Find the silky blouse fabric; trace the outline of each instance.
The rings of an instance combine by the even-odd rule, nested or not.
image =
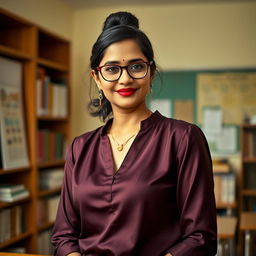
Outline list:
[[[78,137],[73,142],[68,152],[65,167],[65,176],[57,215],[52,237],[52,241],[55,246],[55,255],[63,256],[73,252],[79,252],[83,255],[98,256],[157,256],[164,255],[169,252],[176,256],[208,256],[215,255],[217,246],[216,209],[214,196],[211,160],[207,143],[203,134],[197,126],[185,122],[167,118],[157,111],[141,123],[141,128],[118,171],[114,173],[113,157],[109,140],[106,131],[111,119],[106,125]]]

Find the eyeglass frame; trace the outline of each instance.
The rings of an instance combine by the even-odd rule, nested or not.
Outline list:
[[[133,79],[141,79],[145,78],[148,73],[148,70],[150,66],[155,62],[153,61],[141,61],[139,62],[132,63],[130,64],[125,66],[121,66],[116,64],[108,64],[101,66],[96,67],[95,70],[97,70],[101,75],[104,80],[108,82],[114,82],[119,80],[122,75],[123,71],[123,69],[126,69],[128,75]],[[129,65],[137,64],[141,63],[147,64],[147,68],[146,72],[144,76],[139,78],[136,78],[132,76],[131,75],[128,70]],[[116,66],[120,68],[121,70],[120,74],[118,78],[113,80],[107,80],[102,74],[101,69],[107,66]]]

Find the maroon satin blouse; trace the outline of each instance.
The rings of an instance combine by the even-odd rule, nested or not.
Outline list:
[[[141,128],[129,150],[118,172],[114,173],[112,151],[106,131],[111,120],[104,126],[75,138],[68,152],[65,167],[65,174],[58,211],[52,237],[52,242],[55,247],[55,255],[63,256],[73,252],[79,252],[83,255],[92,256],[162,256],[169,252],[174,256],[210,256],[216,254],[217,246],[216,215],[211,160],[207,143],[203,134],[197,126],[185,122],[167,118],[157,111],[141,123]]]

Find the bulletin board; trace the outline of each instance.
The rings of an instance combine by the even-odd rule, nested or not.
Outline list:
[[[219,70],[175,71],[169,71],[161,72],[159,76],[153,81],[153,92],[149,97],[148,101],[156,99],[168,99],[171,103],[171,117],[175,118],[175,110],[176,106],[184,106],[184,112],[188,112],[188,104],[190,101],[190,108],[192,108],[193,122],[203,129],[207,138],[212,154],[235,154],[239,152],[240,146],[240,126],[246,116],[256,115],[256,68],[253,69]],[[220,147],[216,146],[216,138],[211,141],[211,137],[204,129],[203,115],[204,109],[212,109],[217,108],[221,109],[223,116],[223,135],[218,135]],[[225,148],[225,145],[231,145],[231,137],[228,142],[228,136],[235,133],[236,139],[233,149]]]
[[[164,71],[157,75],[153,83],[152,92],[148,99],[148,103],[152,99],[169,99],[172,103],[172,113],[174,112],[175,106],[175,102],[178,100],[191,100],[193,103],[193,122],[199,125],[202,125],[202,112],[204,107],[214,106],[221,107],[224,113],[224,120],[225,124],[231,124],[240,125],[243,120],[243,116],[252,114],[256,115],[256,68],[254,69],[219,70],[178,71]]]
[[[217,106],[221,108],[223,113],[223,122],[226,124],[234,124],[239,125],[243,122],[245,118],[249,116],[256,115],[256,72],[250,72],[246,73],[240,72],[234,73],[226,73],[214,74],[208,73],[202,74],[198,74],[197,79],[197,102],[198,122],[202,124],[202,117],[203,115],[202,110],[206,107],[213,107]]]

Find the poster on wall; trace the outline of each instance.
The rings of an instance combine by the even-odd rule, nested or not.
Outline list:
[[[22,87],[22,63],[12,60],[6,58],[0,57],[0,116],[1,160],[2,164],[1,168],[5,170],[17,168],[25,167],[29,165],[27,150],[26,136],[25,131],[24,125]]]

